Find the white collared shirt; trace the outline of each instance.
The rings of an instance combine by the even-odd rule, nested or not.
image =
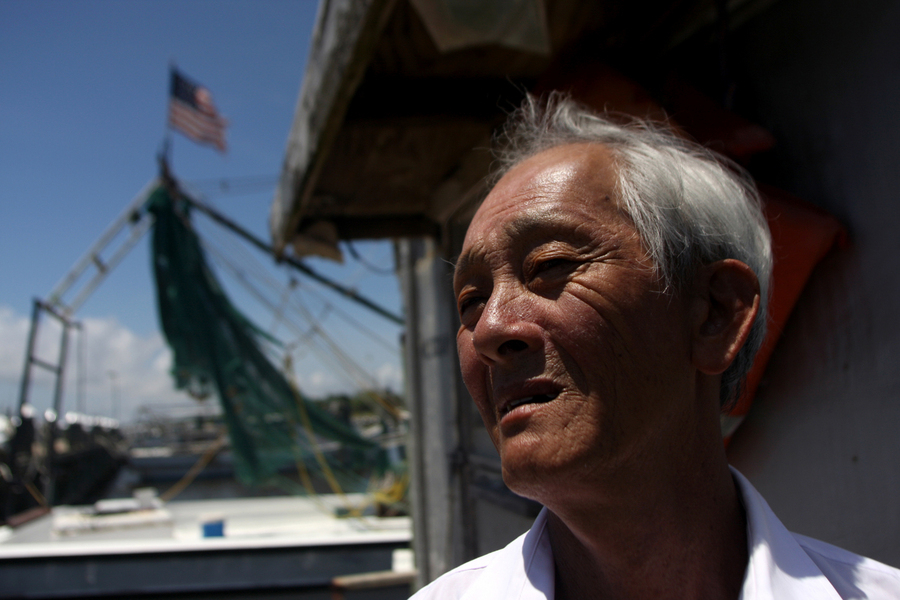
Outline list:
[[[749,560],[739,600],[866,600],[900,600],[900,570],[807,537],[790,533],[773,513],[763,498],[740,473],[731,469],[742,496],[748,523]],[[504,548],[476,559],[445,574],[417,593],[413,600],[554,600],[554,565],[547,527],[547,509],[543,509],[530,530]]]

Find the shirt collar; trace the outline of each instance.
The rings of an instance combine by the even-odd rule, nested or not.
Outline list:
[[[732,474],[740,492],[747,518],[749,559],[740,600],[809,599],[840,600],[840,596],[793,536],[774,514],[766,502],[744,476],[732,467]]]
[[[739,600],[806,600],[813,597],[819,600],[841,600],[840,596],[793,536],[773,513],[767,503],[743,475],[732,468],[732,474],[738,487],[747,517],[748,549],[749,559]],[[547,509],[543,508],[529,531],[499,552],[464,596],[465,600],[487,599],[554,600],[555,571],[547,526]]]
[[[547,523],[548,511],[543,508],[529,531],[500,551],[485,569],[482,574],[467,591],[461,600],[499,600],[503,599],[528,600],[554,600],[555,570]]]

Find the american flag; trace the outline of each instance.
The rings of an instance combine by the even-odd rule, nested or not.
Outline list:
[[[228,122],[219,115],[213,103],[210,92],[205,88],[191,81],[173,68],[171,69],[169,110],[168,119],[169,126],[181,132],[194,141],[212,145],[222,152],[226,150],[225,132]]]

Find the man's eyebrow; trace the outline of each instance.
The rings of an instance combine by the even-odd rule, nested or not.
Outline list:
[[[463,273],[471,269],[476,261],[472,256],[471,251],[467,251],[460,254],[454,264],[454,270],[453,274],[454,284],[456,283],[456,279]]]
[[[545,241],[546,238],[561,236],[568,238],[578,238],[582,236],[574,231],[570,223],[563,219],[556,218],[556,212],[547,211],[536,213],[523,213],[511,221],[504,224],[503,229],[511,245],[515,245],[520,239],[539,236],[536,240]],[[480,255],[469,248],[458,256],[454,264],[454,280],[461,274],[475,267],[480,260]]]

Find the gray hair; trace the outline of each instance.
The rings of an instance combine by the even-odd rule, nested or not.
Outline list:
[[[618,179],[617,186],[618,200],[633,222],[667,290],[685,289],[691,282],[698,267],[728,258],[736,259],[748,265],[758,277],[761,294],[760,309],[746,342],[722,377],[720,397],[723,406],[736,400],[766,332],[768,295],[772,264],[770,232],[761,210],[758,192],[750,176],[736,165],[695,143],[680,137],[666,125],[633,119],[621,124],[591,111],[562,94],[553,93],[543,102],[529,95],[521,107],[514,112],[498,138],[496,181],[518,163],[547,149],[573,143],[597,143],[609,149],[617,162]]]

